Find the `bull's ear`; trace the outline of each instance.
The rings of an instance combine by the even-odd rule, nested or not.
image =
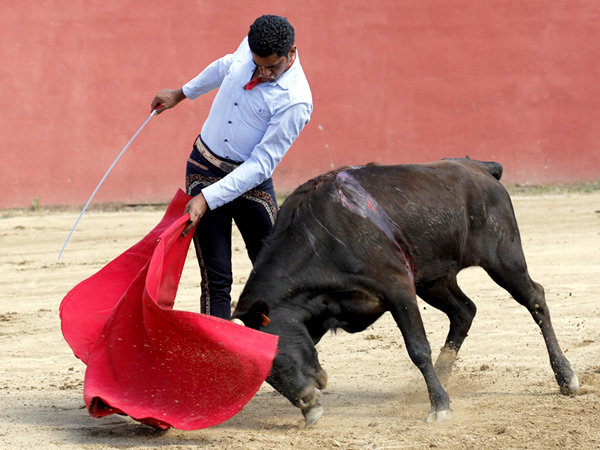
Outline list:
[[[247,320],[247,324],[253,328],[258,328],[259,325],[266,326],[270,322],[269,315],[270,309],[268,303],[263,299],[258,299],[251,305],[246,316]]]

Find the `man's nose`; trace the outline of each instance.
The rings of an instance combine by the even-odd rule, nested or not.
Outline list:
[[[270,78],[272,75],[273,71],[270,69],[266,68],[262,68],[261,72],[261,76],[264,78]]]

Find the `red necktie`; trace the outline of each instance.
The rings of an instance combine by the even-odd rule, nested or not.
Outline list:
[[[244,85],[244,90],[251,90],[256,86],[259,84],[264,82],[265,80],[260,76],[256,78]]]
[[[257,78],[253,79],[246,84],[244,86],[244,90],[251,90],[256,86],[261,83],[265,82],[266,80],[261,77],[263,76],[258,76]],[[295,60],[295,54],[294,56],[291,60],[290,63],[286,69],[286,72],[291,67]]]

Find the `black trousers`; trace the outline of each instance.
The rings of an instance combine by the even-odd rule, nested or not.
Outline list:
[[[201,286],[201,312],[229,320],[231,314],[232,258],[232,225],[234,221],[244,240],[249,258],[254,265],[264,239],[272,229],[277,213],[277,204],[272,179],[268,179],[260,185],[245,193],[233,201],[213,210],[207,210],[197,226],[194,237],[194,242],[202,279]],[[186,188],[188,195],[197,196],[202,189],[227,175],[222,169],[210,163],[194,145],[186,169]],[[220,161],[233,162],[219,157]]]

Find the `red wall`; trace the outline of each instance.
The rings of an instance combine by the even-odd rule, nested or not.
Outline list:
[[[313,91],[314,112],[310,123],[277,170],[275,180],[280,192],[290,190],[305,179],[334,167],[370,162],[393,163],[423,162],[469,154],[473,158],[499,161],[505,166],[505,183],[543,184],[600,180],[600,5],[597,0],[493,0],[482,2],[467,0],[315,0],[243,2],[238,1],[80,0],[64,1],[22,0],[0,3],[0,25],[4,34],[0,42],[0,92],[4,108],[0,120],[3,160],[0,166],[0,208],[29,206],[36,197],[40,205],[83,204],[115,157],[148,115],[151,98],[159,89],[180,87],[213,60],[235,49],[256,17],[266,12],[287,16],[296,29],[299,52]],[[168,200],[184,182],[184,163],[211,104],[211,94],[152,119],[117,165],[96,196],[95,202],[156,202]]]

